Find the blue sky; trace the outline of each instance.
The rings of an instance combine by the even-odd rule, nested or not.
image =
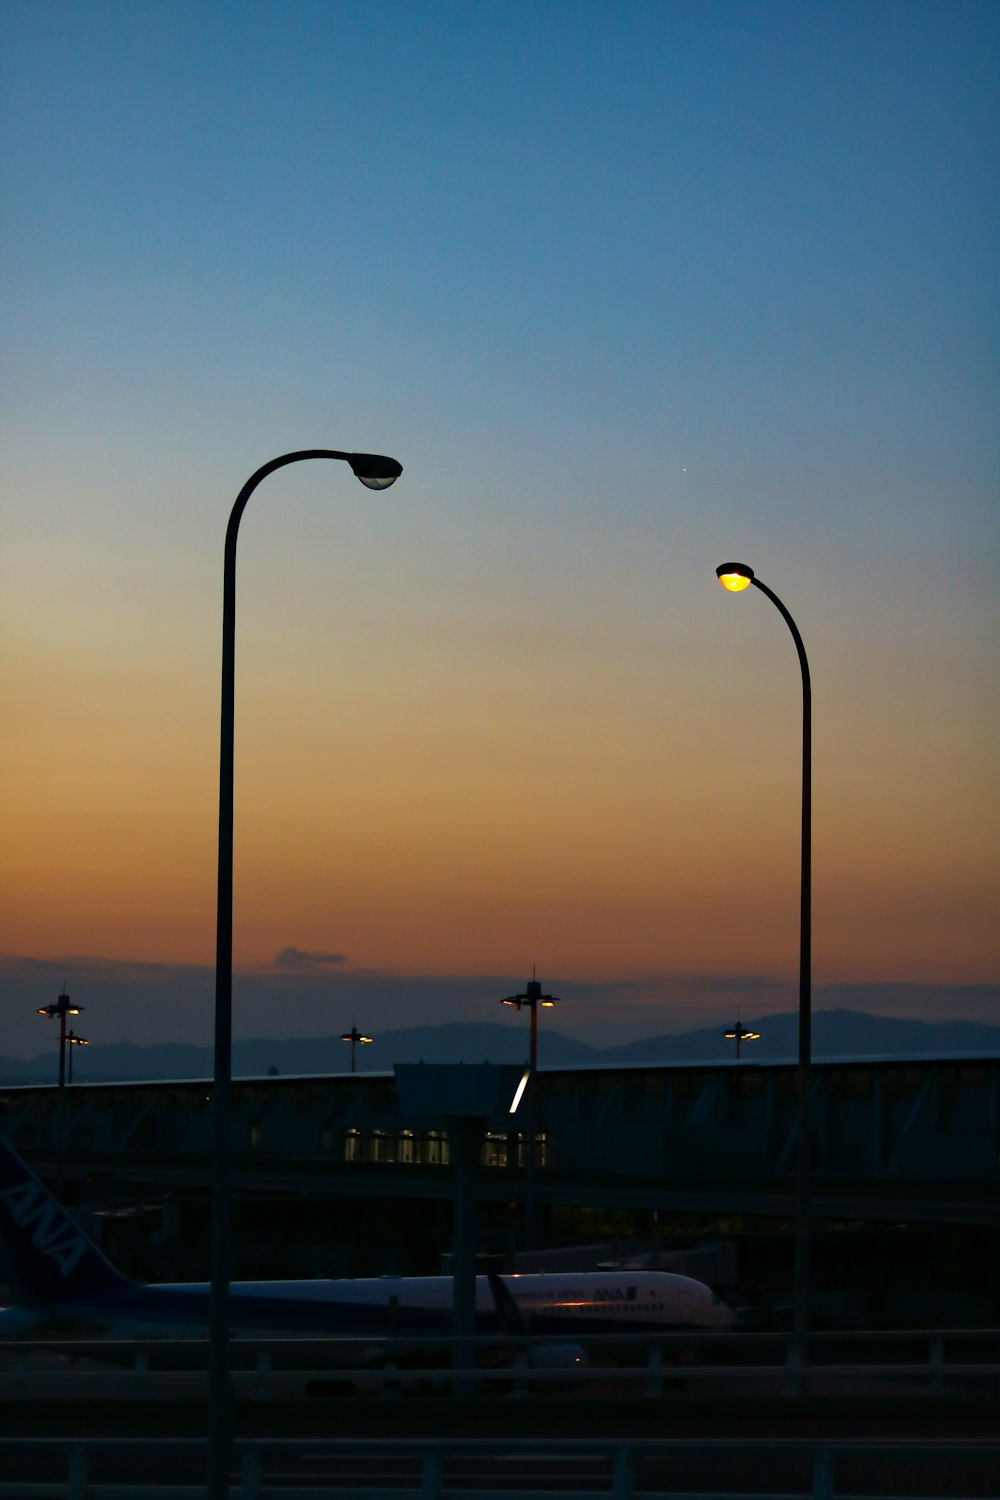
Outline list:
[[[521,975],[536,959],[554,983],[642,980],[676,1019],[678,976],[795,974],[796,676],[790,645],[764,601],[723,597],[714,564],[742,556],[787,600],[807,638],[816,686],[816,983],[996,982],[996,699],[997,9],[994,4],[884,3],[98,3],[8,2],[0,15],[2,412],[2,687],[11,712],[2,772],[8,829],[0,952],[47,964],[73,960],[204,966],[212,961],[219,595],[224,519],[241,483],[262,461],[302,446],[393,452],[405,473],[391,495],[372,503],[343,477],[301,466],[256,498],[241,541],[237,844],[237,963],[256,970],[284,948],[343,953],[358,973]]]

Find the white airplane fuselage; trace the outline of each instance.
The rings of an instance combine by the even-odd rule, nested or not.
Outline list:
[[[100,1330],[104,1337],[149,1340],[205,1338],[211,1322],[211,1288],[205,1283],[145,1284],[128,1279],[113,1266],[7,1143],[0,1137],[0,1250],[19,1305],[0,1311],[0,1335],[13,1336],[56,1319]],[[733,1325],[733,1313],[701,1282],[663,1271],[607,1271],[476,1277],[476,1328],[479,1333],[571,1334],[728,1329]],[[375,1338],[448,1335],[453,1329],[454,1280],[452,1276],[361,1279],[237,1282],[230,1285],[230,1328],[234,1337],[333,1339],[339,1337]]]

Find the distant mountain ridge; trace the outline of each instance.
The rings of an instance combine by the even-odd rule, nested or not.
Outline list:
[[[942,1055],[962,1052],[1000,1058],[1000,1026],[964,1021],[929,1023],[842,1009],[815,1011],[812,1019],[813,1057]],[[487,1022],[460,1022],[398,1029],[378,1034],[372,1046],[358,1047],[358,1073],[389,1071],[395,1062],[524,1062],[528,1051],[527,1028]],[[734,1059],[734,1044],[723,1040],[721,1026],[714,1026],[684,1033],[663,1035],[602,1049],[545,1027],[539,1038],[540,1067],[623,1063],[722,1062]],[[184,1043],[137,1044],[112,1043],[73,1058],[76,1082],[100,1082],[208,1078],[213,1074],[213,1049]],[[338,1034],[328,1037],[236,1040],[233,1044],[233,1077],[265,1076],[273,1068],[283,1075],[342,1074],[350,1070],[350,1053]],[[749,1063],[797,1056],[798,1013],[783,1012],[753,1020],[762,1039],[743,1044],[742,1060]],[[57,1076],[57,1050],[53,1048],[29,1060],[0,1057],[0,1083],[53,1083]]]

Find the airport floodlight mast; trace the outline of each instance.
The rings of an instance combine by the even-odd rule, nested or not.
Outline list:
[[[358,1044],[368,1044],[374,1041],[373,1037],[361,1033],[356,1029],[356,1024],[352,1024],[351,1032],[342,1033],[340,1038],[342,1042],[351,1044],[351,1070],[352,1074],[356,1072],[356,1049]]]
[[[530,1011],[530,1037],[527,1106],[525,1204],[525,1249],[535,1249],[537,1229],[536,1191],[538,1099],[537,1074],[537,1007],[549,1008],[560,1002],[557,997],[543,993],[541,982],[537,981],[534,965],[532,979],[528,981],[524,992],[501,999],[501,1004],[511,1006],[519,1011],[526,1006]]]
[[[736,1039],[736,1057],[739,1061],[741,1050],[741,1045],[743,1041],[760,1039],[760,1034],[742,1027],[742,1023],[738,1020],[735,1027],[723,1034],[724,1039]]]
[[[794,619],[780,598],[755,576],[754,570],[744,563],[730,562],[716,567],[717,578],[729,592],[740,593],[752,586],[772,601],[789,628],[798,655],[802,684],[801,860],[800,905],[798,1066],[797,1071],[797,1138],[795,1234],[795,1282],[793,1329],[799,1341],[800,1355],[809,1324],[810,1252],[809,1210],[810,1168],[811,1009],[811,766],[812,708],[811,677],[804,643]]]
[[[90,1046],[89,1039],[77,1035],[72,1030],[66,1033],[66,1042],[69,1046],[68,1059],[68,1071],[67,1084],[71,1087],[73,1080],[73,1048],[76,1046]]]
[[[73,1005],[68,994],[64,993],[60,994],[56,1002],[45,1007],[38,1008],[38,1014],[52,1019],[58,1016],[60,1020],[59,1047],[59,1089],[63,1089],[65,1085],[65,1062],[67,1038],[66,1019],[68,1015],[80,1015],[84,1007]]]
[[[231,1450],[230,1333],[231,1206],[232,996],[234,736],[235,681],[236,557],[239,525],[248,501],[261,481],[279,468],[319,458],[346,462],[363,486],[376,491],[390,487],[403,471],[400,462],[388,456],[311,448],[284,454],[259,467],[241,488],[230,514],[225,540],[223,592],[216,980],[214,1037],[213,1124],[213,1167],[211,1222],[210,1369],[208,1415],[208,1500],[229,1500],[228,1468]]]

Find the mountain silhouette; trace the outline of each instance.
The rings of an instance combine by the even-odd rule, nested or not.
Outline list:
[[[1000,1027],[968,1021],[922,1022],[833,1008],[812,1013],[812,1054],[815,1059],[858,1056],[897,1057],[969,1054],[1000,1057]],[[358,1073],[390,1071],[395,1062],[525,1062],[528,1054],[527,1029],[485,1021],[409,1027],[377,1034],[372,1045],[357,1048]],[[546,1027],[539,1037],[539,1067],[621,1064],[719,1063],[735,1060],[734,1042],[724,1041],[720,1025],[683,1033],[661,1035],[601,1049]],[[214,1072],[212,1048],[180,1043],[153,1044],[111,1043],[88,1049],[85,1059],[74,1058],[75,1081],[94,1082],[210,1078]],[[233,1077],[340,1074],[350,1071],[350,1051],[337,1034],[323,1038],[246,1038],[232,1043]],[[759,1041],[743,1043],[742,1064],[797,1057],[798,1018],[796,1011],[744,1019],[762,1034]],[[0,1058],[0,1083],[55,1083],[59,1064],[54,1048],[31,1059]]]

